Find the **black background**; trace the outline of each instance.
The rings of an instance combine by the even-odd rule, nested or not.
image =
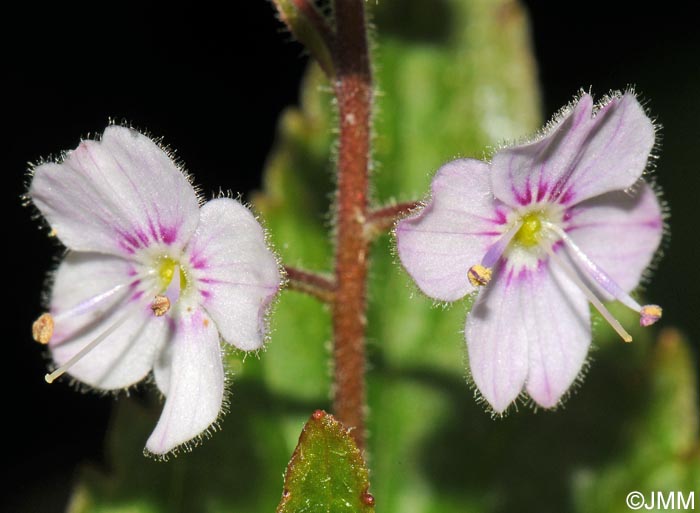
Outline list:
[[[99,461],[112,398],[78,393],[61,383],[49,386],[43,382],[45,367],[41,348],[30,340],[30,325],[39,312],[42,283],[61,250],[46,238],[19,199],[26,186],[27,163],[76,146],[80,138],[102,130],[110,118],[123,119],[161,136],[176,150],[205,192],[217,192],[220,186],[241,193],[257,188],[280,110],[296,101],[298,84],[307,58],[274,18],[271,4],[261,0],[229,4],[237,9],[233,15],[203,1],[189,7],[150,3],[88,4],[51,11],[29,2],[21,6],[22,13],[7,17],[2,48],[4,71],[2,174],[11,181],[2,188],[5,217],[4,278],[0,281],[7,305],[3,317],[8,332],[2,373],[4,466],[12,475],[4,482],[0,503],[9,511],[62,511],[78,461]],[[698,204],[700,164],[700,44],[694,17],[673,2],[662,2],[647,10],[636,2],[549,2],[527,1],[533,20],[533,36],[540,69],[546,117],[570,99],[582,87],[599,95],[634,84],[664,128],[658,178],[672,209],[673,239],[648,290],[648,296],[665,307],[664,323],[677,325],[696,341],[700,339],[698,288]],[[31,496],[40,509],[23,506]]]

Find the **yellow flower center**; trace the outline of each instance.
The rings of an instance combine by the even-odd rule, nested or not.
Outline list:
[[[156,270],[160,283],[160,287],[162,291],[166,290],[171,283],[177,269],[179,269],[180,286],[180,290],[186,290],[188,282],[186,273],[177,261],[168,256],[164,256],[159,259]]]
[[[541,212],[532,212],[527,214],[521,219],[522,225],[514,237],[515,241],[519,244],[526,247],[532,247],[540,243],[542,232],[542,227]]]

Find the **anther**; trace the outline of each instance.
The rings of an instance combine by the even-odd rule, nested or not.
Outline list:
[[[42,344],[48,344],[50,341],[54,331],[54,320],[51,314],[47,313],[43,313],[32,325],[32,335],[34,340]]]
[[[598,285],[615,299],[632,310],[640,314],[640,326],[647,327],[658,321],[662,316],[662,308],[657,305],[648,305],[642,306],[616,283],[603,269],[596,265],[568,235],[563,229],[551,223],[547,223],[547,227],[563,240],[566,245],[571,251],[575,259],[582,271]]]
[[[484,266],[480,264],[474,264],[468,271],[467,275],[470,283],[475,287],[479,287],[487,285],[490,281],[492,276],[492,269]]]
[[[646,305],[640,308],[640,326],[647,327],[657,322],[662,316],[662,308],[657,305]]]
[[[164,315],[170,310],[171,304],[170,300],[166,296],[162,295],[156,295],[151,305],[151,309],[155,316],[159,317]]]

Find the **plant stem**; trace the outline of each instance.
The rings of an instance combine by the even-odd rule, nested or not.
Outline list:
[[[368,174],[370,154],[370,131],[372,100],[372,85],[365,20],[364,0],[334,0],[336,31],[334,58],[336,72],[335,93],[338,102],[340,131],[338,152],[337,231],[335,262],[336,295],[333,307],[334,351],[334,414],[345,426],[353,429],[352,434],[360,448],[364,448],[366,293],[368,240],[363,236],[368,204]]]
[[[287,288],[293,290],[311,295],[323,302],[330,304],[334,303],[335,293],[335,285],[333,281],[319,274],[296,268],[289,266],[285,266],[285,270],[287,278]]]
[[[280,19],[297,39],[302,43],[324,71],[330,79],[334,76],[333,62],[331,51],[335,44],[335,36],[328,21],[312,0],[271,0],[276,8]]]
[[[365,228],[365,236],[369,241],[373,240],[377,237],[393,227],[397,221],[408,214],[423,204],[419,201],[414,201],[385,206],[371,211],[367,216],[367,220]]]
[[[296,7],[309,21],[324,41],[328,48],[332,48],[334,43],[334,35],[331,28],[323,15],[311,0],[292,0],[292,2]]]

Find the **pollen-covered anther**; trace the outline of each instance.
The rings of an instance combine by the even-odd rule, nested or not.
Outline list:
[[[663,311],[661,307],[657,305],[644,305],[640,311],[640,325],[644,327],[650,326],[657,322],[662,316]]]
[[[480,264],[476,264],[471,267],[468,271],[468,278],[470,283],[475,287],[479,287],[487,285],[490,281],[492,276],[492,269],[484,266]]]
[[[47,313],[43,313],[32,325],[32,335],[34,340],[42,344],[48,344],[54,332],[54,320],[51,314]]]
[[[166,296],[162,295],[156,295],[151,305],[151,309],[155,316],[159,317],[164,315],[170,310],[171,304],[170,300]]]

